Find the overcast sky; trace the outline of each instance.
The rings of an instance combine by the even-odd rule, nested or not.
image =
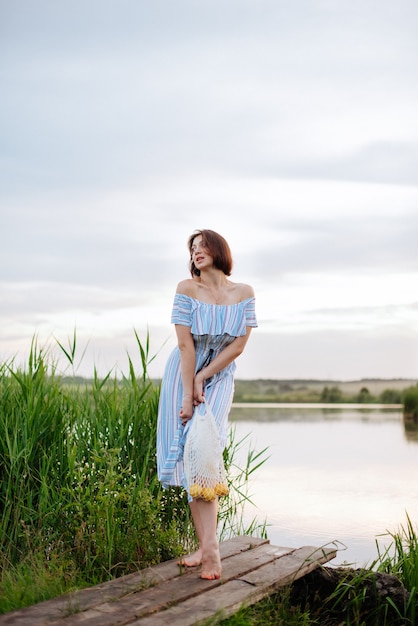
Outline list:
[[[99,372],[127,371],[127,351],[138,365],[134,328],[144,341],[148,328],[154,360],[149,372],[159,376],[176,339],[169,319],[176,283],[188,276],[187,237],[197,228],[212,228],[224,235],[232,247],[235,264],[232,278],[255,286],[259,324],[238,364],[238,378],[308,378],[342,380],[370,377],[418,378],[417,311],[418,307],[418,3],[407,0],[0,0],[0,200],[1,222],[0,273],[0,359],[25,359],[33,336],[54,352],[54,337],[65,343],[77,328],[78,350],[77,373],[90,376],[95,364]]]

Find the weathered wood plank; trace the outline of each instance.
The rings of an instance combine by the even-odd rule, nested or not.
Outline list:
[[[207,581],[200,578],[200,568],[179,568],[175,560],[87,589],[1,616],[0,625],[17,626],[157,626],[169,623],[173,626],[187,626],[212,617],[219,611],[225,616],[232,614],[243,604],[252,604],[281,586],[287,584],[311,571],[320,563],[326,562],[335,556],[336,550],[307,547],[298,549],[274,547],[266,540],[249,537],[236,537],[220,545],[223,568],[222,580]]]
[[[320,564],[328,561],[336,556],[336,549],[321,549],[309,547],[305,547],[294,551],[290,554],[279,557],[272,562],[264,565],[239,578],[233,579],[223,585],[187,600],[158,613],[135,621],[129,626],[163,626],[168,623],[172,626],[191,626],[204,622],[209,619],[214,623],[214,618],[221,620],[233,614],[243,606],[252,605],[282,587],[307,574]]]
[[[309,573],[319,565],[329,561],[335,557],[337,553],[336,548],[321,548],[309,546],[299,548],[264,567],[251,572],[240,578],[253,585],[265,584],[271,580],[275,586],[275,580],[280,587],[289,584]]]
[[[222,580],[209,581],[200,579],[200,568],[192,568],[185,570],[183,574],[170,580],[162,581],[157,585],[109,603],[104,603],[72,616],[70,625],[85,624],[92,626],[112,626],[116,624],[128,624],[140,617],[156,613],[195,596],[200,596],[210,589],[215,588],[234,578],[241,576],[276,559],[278,555],[277,547],[266,544],[257,546],[250,550],[236,554],[223,561],[223,571]],[[63,624],[62,620],[49,622],[49,626],[59,626]]]
[[[87,589],[83,589],[12,612],[0,617],[0,625],[15,626],[41,626],[45,624],[62,621],[65,616],[68,623],[71,615],[71,623],[81,623],[81,617],[87,618],[97,614],[89,612],[98,606],[112,603],[121,598],[158,585],[162,582],[169,581],[179,577],[179,567],[175,559],[101,584]],[[230,558],[264,545],[269,545],[269,541],[265,539],[243,536],[232,538],[220,544],[220,551],[223,562]],[[187,574],[187,568],[182,571]],[[86,613],[83,617],[80,612]]]

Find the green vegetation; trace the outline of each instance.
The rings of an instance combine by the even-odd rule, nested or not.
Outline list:
[[[238,403],[247,402],[270,402],[287,403],[296,402],[319,403],[369,403],[402,404],[404,394],[414,381],[401,379],[388,381],[375,379],[343,382],[312,380],[278,380],[261,379],[257,380],[236,380],[234,402]]]
[[[281,626],[415,626],[418,613],[418,543],[417,532],[407,515],[407,523],[395,533],[388,533],[393,542],[381,552],[378,541],[376,541],[378,556],[368,569],[337,568],[338,570],[327,567],[317,570],[251,607],[244,607],[236,614],[220,623],[224,626],[264,626],[268,624]],[[327,579],[338,580],[332,587],[324,583]]]
[[[413,421],[418,422],[418,384],[413,387],[408,388],[403,395],[404,408],[404,412],[405,418]]]
[[[265,626],[269,624],[276,626],[326,626],[324,622],[313,619],[310,615],[309,610],[306,611],[299,606],[294,604],[291,599],[290,589],[288,587],[247,608],[243,608],[229,618],[220,622],[215,622],[210,620],[205,624],[208,626],[217,623],[223,626]],[[343,622],[338,622],[343,626]]]
[[[19,370],[11,361],[0,366],[0,600],[0,613],[22,607],[60,594],[69,590],[98,583],[177,556],[196,546],[185,493],[178,489],[163,490],[156,476],[155,445],[159,388],[148,379],[147,368],[150,361],[148,336],[144,347],[137,336],[141,368],[138,375],[129,356],[129,373],[120,380],[109,375],[100,380],[95,372],[90,384],[65,384],[48,354],[33,341],[27,367]],[[243,442],[235,442],[233,432],[225,456],[231,495],[221,500],[220,523],[222,538],[239,533],[265,534],[265,528],[254,520],[247,529],[242,527],[242,508],[248,499],[247,486],[249,477],[263,462],[263,452],[249,451],[246,467],[238,468],[233,458]],[[60,344],[64,357],[73,369],[76,351],[76,334],[67,348]]]

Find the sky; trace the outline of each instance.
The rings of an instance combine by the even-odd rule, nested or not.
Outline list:
[[[234,259],[233,281],[249,283],[255,288],[258,324],[236,368],[238,378],[355,380],[363,378],[418,378],[418,115],[418,4],[413,0],[64,0],[0,0],[0,362],[26,363],[32,340],[48,353],[60,372],[91,376],[95,367],[99,374],[128,372],[128,356],[140,370],[140,357],[135,332],[144,345],[149,335],[149,374],[161,377],[167,356],[177,342],[169,319],[177,283],[188,276],[187,238],[197,228],[211,228],[229,241]],[[57,341],[68,347],[76,333],[77,349],[73,369],[61,356]]]

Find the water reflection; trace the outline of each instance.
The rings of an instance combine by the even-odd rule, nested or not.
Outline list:
[[[405,435],[408,441],[416,443],[418,443],[418,422],[415,421],[411,419],[406,419],[404,416],[403,420]]]
[[[237,420],[242,421],[272,422],[281,421],[301,421],[310,422],[314,421],[351,420],[366,422],[371,421],[375,423],[391,421],[399,422],[401,420],[403,424],[405,437],[409,441],[413,443],[418,443],[418,422],[404,417],[400,409],[386,409],[382,408],[376,409],[365,408],[357,409],[353,409],[349,406],[345,409],[330,407],[320,407],[320,405],[307,405],[304,407],[274,408],[274,405],[262,407],[256,404],[256,408],[248,407],[243,408],[233,406],[230,415],[230,420],[233,422]]]
[[[269,525],[268,534],[273,544],[284,546],[323,545],[336,539],[348,547],[339,553],[335,563],[349,562],[361,565],[377,558],[376,537],[388,531],[395,533],[401,524],[406,524],[406,510],[415,524],[418,519],[418,499],[416,487],[416,477],[418,469],[417,429],[410,430],[403,422],[401,410],[305,409],[296,408],[282,409],[240,409],[232,408],[231,419],[238,440],[248,434],[251,446],[258,450],[268,447],[269,458],[255,476],[249,490],[257,509],[248,508],[245,515],[248,520],[256,515],[260,519],[266,518]],[[388,545],[390,538],[378,537],[379,545]],[[249,447],[245,445],[241,451],[243,462]]]

